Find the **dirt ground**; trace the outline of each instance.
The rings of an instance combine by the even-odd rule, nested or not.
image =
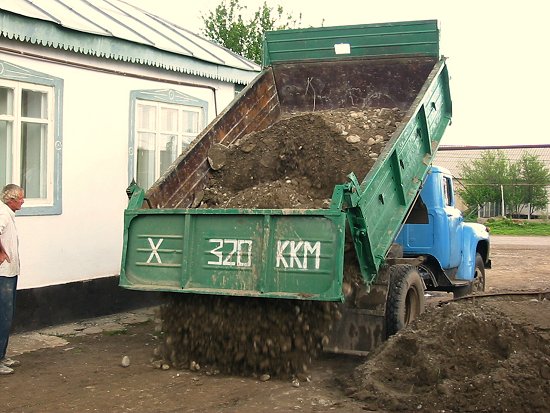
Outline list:
[[[118,332],[89,334],[76,337],[66,337],[67,345],[22,354],[17,357],[21,362],[14,375],[0,377],[0,404],[3,412],[251,412],[293,411],[314,412],[416,411],[441,412],[484,411],[489,412],[547,412],[550,404],[550,301],[534,296],[526,297],[468,300],[439,307],[435,302],[452,298],[448,294],[430,297],[431,306],[417,322],[385,343],[377,353],[365,358],[326,354],[313,362],[310,381],[300,381],[298,388],[291,380],[230,376],[211,372],[154,368],[151,363],[153,348],[159,343],[153,320],[136,325],[130,325]],[[487,271],[487,292],[550,291],[550,237],[518,238],[494,236],[492,249],[493,269]],[[129,356],[130,365],[122,368],[121,363],[123,356]]]
[[[438,300],[446,300],[445,295],[432,294],[428,311],[406,329],[391,338],[362,364],[355,369],[347,391],[356,399],[363,401],[366,410],[450,412],[476,411],[489,412],[548,412],[550,407],[550,260],[546,255],[550,250],[550,238],[493,237],[493,269],[487,271],[487,292],[491,297],[477,297],[437,305]],[[544,290],[545,294],[524,294]]]

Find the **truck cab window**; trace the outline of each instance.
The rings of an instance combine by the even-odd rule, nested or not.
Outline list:
[[[446,207],[447,206],[453,206],[453,200],[452,185],[451,178],[449,177],[444,177],[442,181],[443,183],[443,194]]]

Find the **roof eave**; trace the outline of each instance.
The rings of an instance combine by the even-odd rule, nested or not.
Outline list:
[[[50,22],[26,17],[0,10],[0,35],[9,39],[80,54],[160,68],[171,71],[233,83],[246,84],[255,77],[258,71],[217,64],[203,60],[195,56],[188,56],[167,51],[117,38],[90,34],[64,28]]]

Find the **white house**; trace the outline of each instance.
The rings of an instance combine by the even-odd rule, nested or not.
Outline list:
[[[0,7],[0,186],[10,183],[20,184],[26,191],[25,203],[17,218],[22,266],[19,285],[16,325],[50,324],[64,319],[109,312],[144,300],[145,295],[118,288],[123,232],[123,211],[127,203],[125,190],[134,177],[141,186],[149,186],[203,128],[232,101],[236,93],[255,77],[260,69],[257,65],[178,26],[120,0],[2,0]]]

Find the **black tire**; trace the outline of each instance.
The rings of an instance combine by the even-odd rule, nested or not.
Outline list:
[[[472,282],[466,286],[456,288],[453,292],[453,298],[460,298],[465,296],[485,292],[485,270],[483,258],[477,252],[476,257],[474,273],[474,278]]]
[[[485,268],[483,258],[478,252],[476,255],[476,265],[475,269],[474,280],[472,284],[472,291],[475,295],[475,293],[481,293],[485,291],[485,283],[486,285],[485,276]]]
[[[390,267],[390,282],[386,307],[386,328],[388,336],[393,335],[406,326],[419,316],[424,310],[425,305],[424,288],[424,284],[418,271],[414,266],[398,264]]]

